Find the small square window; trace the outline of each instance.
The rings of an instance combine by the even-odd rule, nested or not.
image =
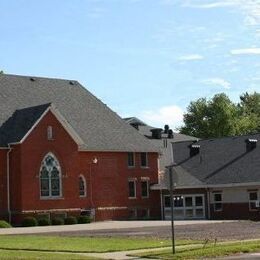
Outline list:
[[[140,154],[141,160],[141,167],[148,167],[148,164],[147,153],[142,153]]]
[[[249,191],[249,210],[256,210],[257,208],[256,204],[258,201],[258,195],[257,191]]]
[[[129,152],[128,155],[128,167],[134,167],[135,166],[134,153],[133,152]]]

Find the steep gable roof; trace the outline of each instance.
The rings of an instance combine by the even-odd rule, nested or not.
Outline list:
[[[82,149],[92,151],[128,151],[151,152],[157,152],[157,148],[153,146],[150,142],[125,122],[114,112],[110,109],[81,85],[76,81],[57,79],[11,75],[3,74],[0,78],[0,127],[2,127],[12,116],[16,110],[21,110],[25,108],[37,106],[48,103],[53,103],[60,112],[77,133],[83,141]]]
[[[260,141],[260,132],[259,134],[229,137],[205,140],[200,140],[195,144],[200,146],[200,153],[191,157],[190,154],[190,146],[194,142],[181,142],[173,144],[173,153],[174,161],[177,165],[197,179],[205,185],[234,184],[260,182],[260,146],[258,143],[255,149],[248,151],[246,147],[246,143],[248,139],[256,140]]]

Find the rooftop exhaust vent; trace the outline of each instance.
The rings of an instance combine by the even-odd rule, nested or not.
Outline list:
[[[34,82],[35,80],[36,79],[32,77],[31,76],[30,81]]]
[[[161,139],[162,137],[162,129],[160,128],[155,128],[150,130],[152,133],[152,138],[155,139]]]
[[[70,86],[71,85],[75,85],[75,82],[71,81],[69,81]]]
[[[246,148],[247,152],[248,152],[256,148],[258,140],[256,139],[250,139],[250,138],[246,140]]]
[[[190,146],[190,157],[192,157],[200,153],[200,145],[198,144],[193,144],[191,145]]]

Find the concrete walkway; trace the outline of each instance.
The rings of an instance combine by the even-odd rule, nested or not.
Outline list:
[[[135,228],[150,227],[171,226],[171,221],[105,221],[103,222],[96,222],[88,224],[66,225],[59,226],[25,227],[21,227],[4,229],[0,229],[0,235],[5,235],[26,234],[38,234],[42,233],[63,232],[85,231],[102,230],[116,229]],[[227,222],[236,222],[234,221],[226,221],[222,220],[218,221],[208,220],[192,220],[190,221],[175,221],[175,226],[182,225],[207,224],[211,224]]]

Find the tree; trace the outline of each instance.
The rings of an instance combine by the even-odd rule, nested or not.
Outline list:
[[[1,69],[0,72],[0,74],[3,74],[4,73]]]
[[[237,105],[230,100],[226,94],[223,93],[217,94],[211,99],[201,98],[196,101],[191,102],[187,109],[187,112],[184,116],[184,126],[179,128],[180,133],[195,136],[201,138],[208,138],[235,135],[239,135],[253,132],[257,130],[257,126],[255,116],[252,112],[253,110],[259,117],[259,96],[255,97],[246,93],[241,98],[241,103]]]
[[[248,118],[250,122],[250,126],[249,127],[253,130],[251,131],[260,132],[260,93],[255,92],[252,94],[251,95],[246,92],[246,93],[241,95],[240,98],[241,101],[239,105],[241,116]]]

